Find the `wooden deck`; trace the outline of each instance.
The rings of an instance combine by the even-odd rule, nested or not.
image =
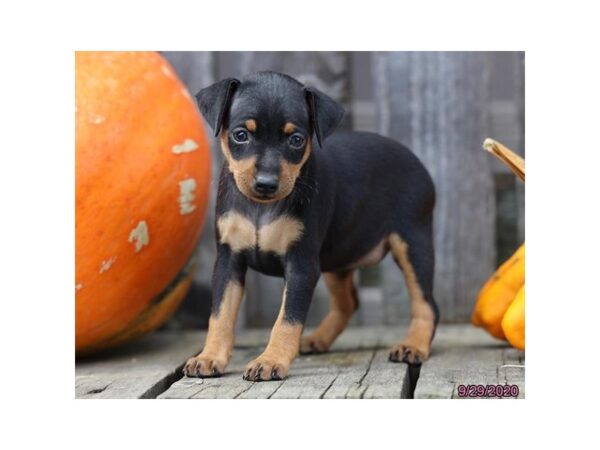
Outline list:
[[[459,398],[458,385],[516,385],[519,389],[518,399],[525,397],[524,366],[524,354],[490,337],[484,332],[469,325],[443,325],[438,328],[431,356],[419,369],[409,367],[405,364],[387,362],[389,348],[401,339],[405,331],[403,327],[359,327],[346,330],[328,354],[300,356],[294,363],[287,379],[282,381],[250,382],[242,380],[242,371],[246,363],[262,352],[270,331],[265,329],[249,330],[238,335],[233,358],[224,376],[219,378],[201,379],[183,377],[181,370],[186,359],[199,351],[204,343],[205,332],[156,332],[135,343],[94,358],[76,361],[75,398],[191,398],[195,399],[216,398]]]

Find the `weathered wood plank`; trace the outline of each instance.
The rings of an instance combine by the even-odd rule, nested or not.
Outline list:
[[[293,374],[283,382],[279,388],[272,394],[270,398],[283,399],[317,399],[322,397],[326,392],[328,388],[333,382],[336,376],[336,372],[329,367],[325,366],[314,367],[309,371],[299,369],[297,363]]]
[[[299,398],[347,398],[348,393],[352,391],[353,387],[359,384],[368,371],[369,365],[375,350],[365,350],[361,351],[333,351],[327,354],[301,356],[294,363],[290,377],[284,382],[271,398],[284,398],[288,399]]]
[[[236,398],[243,399],[267,399],[271,398],[277,391],[286,380],[281,381],[259,382],[250,383],[246,381],[245,382],[249,388]]]
[[[499,368],[498,376],[500,384],[518,385],[519,389],[519,393],[518,398],[525,398],[525,353],[513,348],[505,348],[503,355],[503,364]]]
[[[489,131],[488,110],[488,88],[489,70],[486,53],[478,52],[378,52],[373,55],[378,131],[398,140],[412,149],[430,171],[436,187],[437,197],[434,219],[436,262],[434,294],[440,306],[442,321],[455,322],[468,320],[476,294],[495,267],[495,242],[493,181],[490,169],[491,160],[481,149],[481,143]],[[386,323],[400,323],[408,317],[409,304],[400,271],[389,257],[382,263],[382,274]]]
[[[188,357],[198,353],[204,343],[205,333],[197,332],[179,333],[158,331],[135,343],[96,358],[76,361],[76,398],[348,398],[410,398],[410,381],[408,365],[387,362],[389,349],[403,338],[405,327],[355,327],[345,331],[328,354],[300,356],[294,361],[289,377],[282,381],[252,383],[241,379],[245,365],[262,352],[269,336],[269,329],[248,330],[238,337],[232,360],[223,377],[204,379],[182,377],[181,369]],[[414,398],[457,398],[457,384],[516,384],[520,390],[520,398],[524,397],[524,354],[490,337],[483,331],[467,325],[442,325],[438,329],[430,360],[423,364]]]
[[[363,350],[352,353],[352,365],[346,366],[341,366],[333,381],[322,396],[322,398],[330,399],[355,398],[357,393],[365,392],[366,386],[363,387],[362,382],[370,369],[376,350]]]
[[[243,398],[251,398],[257,394],[261,398],[356,398],[366,391],[368,385],[362,383],[368,372],[376,350],[382,346],[386,348],[384,352],[387,358],[387,348],[400,339],[405,329],[398,327],[353,327],[346,330],[337,340],[330,353],[322,355],[314,355],[300,356],[294,363],[292,367],[290,377],[274,389],[263,387],[264,383],[258,384],[244,394]],[[249,339],[260,337],[256,335],[245,337]],[[305,333],[310,333],[312,329],[307,329]]]
[[[184,377],[179,380],[170,386],[170,388],[158,396],[158,398],[186,398],[203,399],[218,398],[229,399],[236,398],[241,395],[250,388],[252,384],[242,379],[242,375],[244,367],[251,359],[259,354],[261,350],[254,348],[250,348],[235,351],[229,366],[223,376],[216,378],[196,378]]]
[[[381,398],[409,398],[410,394],[410,389],[408,365],[403,363],[393,363],[388,360],[389,353],[389,349],[385,348],[377,351],[369,368],[369,372],[362,382],[366,387],[365,391],[361,394],[361,398],[368,398],[372,399]]]
[[[400,340],[406,330],[402,327],[357,327],[346,330],[340,337],[329,354],[300,356],[294,361],[288,379],[281,381],[252,383],[242,379],[243,370],[246,364],[263,351],[271,332],[267,329],[253,329],[240,334],[236,340],[233,357],[225,375],[221,378],[207,379],[183,378],[175,383],[158,398],[360,398],[365,395],[369,398],[399,398],[407,395],[408,377],[405,364],[391,364],[387,360],[389,348]],[[370,368],[375,371],[369,374]]]
[[[467,326],[441,326],[433,346],[431,358],[422,365],[414,394],[414,398],[459,398],[457,390],[459,385],[481,385],[516,384],[519,388],[519,398],[524,398],[524,359],[524,354],[489,336],[482,330]]]
[[[517,89],[514,101],[517,107],[518,115],[518,133],[519,141],[516,146],[515,151],[519,153],[521,156],[525,157],[525,52],[514,52],[513,56],[515,60],[514,67],[514,78]],[[518,219],[517,223],[519,242],[525,240],[525,184],[515,179],[516,184],[517,202]]]
[[[153,398],[165,389],[174,381],[181,376],[181,368],[186,359],[195,354],[202,348],[205,332],[187,332],[177,333],[164,331],[151,334],[134,343],[92,358],[78,360],[76,364],[75,381],[75,398]]]

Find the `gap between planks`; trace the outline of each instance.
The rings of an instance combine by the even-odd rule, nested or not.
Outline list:
[[[132,345],[95,359],[78,361],[76,365],[76,398],[313,398],[414,398],[457,398],[456,388],[460,384],[516,384],[520,390],[520,398],[524,397],[524,354],[494,340],[481,331],[468,326],[441,325],[438,329],[431,359],[419,369],[410,368],[405,364],[387,362],[389,348],[403,336],[403,327],[360,327],[348,329],[335,344],[332,352],[321,355],[301,356],[293,363],[290,375],[286,380],[267,382],[247,382],[241,377],[245,364],[261,353],[268,339],[269,329],[248,330],[238,336],[234,356],[226,374],[219,378],[200,379],[183,377],[181,370],[186,359],[199,351],[204,341],[205,332],[174,333],[170,332],[155,333]]]
[[[388,362],[389,347],[398,340],[399,327],[395,327],[391,333],[387,332],[384,327],[352,328],[342,335],[330,353],[319,355],[301,355],[294,361],[288,378],[282,381],[250,382],[243,380],[241,376],[246,363],[259,355],[268,339],[268,330],[251,330],[241,335],[236,345],[232,360],[227,371],[222,377],[201,379],[183,377],[157,398],[253,398],[272,399],[283,398],[287,399],[306,398],[408,398],[412,396],[407,365],[402,363],[396,364]]]
[[[301,356],[294,362],[290,376],[283,381],[249,382],[242,379],[241,374],[246,363],[258,354],[259,348],[235,352],[227,374],[217,378],[182,378],[161,394],[157,398],[183,398],[273,399],[394,398],[410,398],[407,366],[403,364],[394,364],[387,361],[389,349],[375,349],[346,352],[340,351],[322,355]]]

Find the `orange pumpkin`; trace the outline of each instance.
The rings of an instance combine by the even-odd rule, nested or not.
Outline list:
[[[196,105],[170,65],[156,52],[76,52],[76,276],[75,280],[76,352],[80,356],[130,340],[161,325],[177,307],[189,288],[194,265],[192,256],[199,237],[207,206],[210,180],[210,155],[208,143]]]

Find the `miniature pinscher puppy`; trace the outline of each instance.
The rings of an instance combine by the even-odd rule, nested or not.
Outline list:
[[[199,355],[188,360],[184,368],[186,376],[209,377],[223,374],[232,354],[236,318],[244,292],[245,273],[248,267],[265,274],[284,278],[285,284],[279,313],[265,351],[245,367],[244,379],[253,381],[278,380],[287,376],[291,364],[298,353],[325,352],[347,325],[359,302],[352,275],[356,269],[377,263],[390,251],[404,275],[411,301],[411,319],[406,338],[392,349],[389,357],[390,361],[418,364],[428,357],[438,318],[438,310],[432,294],[434,267],[432,221],[435,193],[431,177],[423,165],[411,151],[397,142],[375,134],[362,132],[333,132],[343,117],[343,108],[327,95],[286,75],[272,72],[260,72],[240,79],[226,79],[202,90],[196,95],[201,112],[219,138],[225,159],[219,180],[216,214],[217,257],[214,268],[212,309],[205,346]],[[331,309],[314,332],[301,338],[313,291],[322,272],[330,294]]]

